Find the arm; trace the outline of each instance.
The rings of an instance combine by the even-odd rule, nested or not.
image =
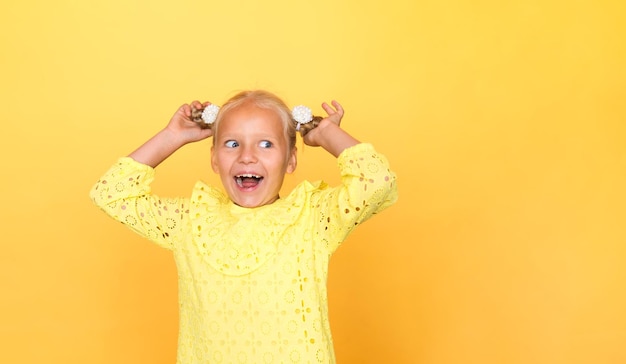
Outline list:
[[[324,242],[329,252],[334,251],[357,226],[382,211],[396,202],[398,196],[397,192],[396,175],[390,168],[388,161],[383,155],[377,152],[371,144],[361,143],[343,151],[337,160],[338,166],[341,173],[341,185],[334,188],[323,189],[313,197],[312,205],[317,207],[315,220],[318,224],[316,240]]]
[[[212,129],[202,129],[199,124],[191,120],[191,115],[192,107],[199,109],[209,106],[208,102],[202,103],[195,101],[190,104],[185,104],[180,107],[173,116],[167,126],[130,154],[129,156],[136,161],[154,168],[185,144],[205,139],[212,135]]]
[[[319,206],[318,215],[315,220],[322,223],[319,227],[317,240],[326,242],[328,251],[333,252],[355,227],[391,205],[397,200],[397,194],[396,175],[390,169],[387,159],[376,151],[371,144],[361,143],[340,127],[340,123],[344,113],[343,109],[339,103],[332,101],[334,108],[324,102],[322,106],[328,114],[318,125],[304,136],[305,144],[312,146],[320,146],[336,157],[341,174],[342,186],[323,190],[317,195],[313,204]]]
[[[154,168],[179,148],[188,143],[206,138],[211,135],[211,129],[203,129],[190,119],[191,115],[191,107],[198,109],[208,105],[195,101],[189,105],[182,105],[174,115],[166,127],[133,152],[127,157],[122,158],[105,173],[91,189],[90,196],[94,203],[110,216],[122,223],[141,235],[146,237],[164,248],[172,249],[174,243],[183,238],[183,232],[181,228],[188,217],[188,201],[184,199],[162,199],[151,194],[150,185],[154,178]]]
[[[183,198],[172,198],[164,199],[152,194],[150,185],[154,178],[155,170],[150,166],[139,163],[128,157],[122,157],[97,181],[90,191],[90,197],[97,206],[109,216],[125,225],[137,233],[147,238],[160,246],[171,250],[177,242],[185,238],[183,228],[188,218],[188,200]]]

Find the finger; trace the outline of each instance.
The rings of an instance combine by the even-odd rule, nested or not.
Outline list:
[[[184,116],[189,117],[191,116],[191,109],[190,105],[186,104],[185,104],[181,106],[179,110],[183,113]]]
[[[193,108],[198,109],[199,109],[203,108],[203,105],[197,100],[193,100],[191,104]]]
[[[212,129],[208,128],[206,129],[202,129],[201,132],[201,138],[204,139],[212,136],[213,134],[213,133]]]
[[[332,115],[336,113],[336,110],[328,104],[325,102],[323,103],[322,104],[322,108],[326,111],[328,115]]]
[[[334,100],[333,99],[332,104],[335,108],[336,109],[338,114],[340,114],[341,118],[344,114],[344,110],[340,103]]]

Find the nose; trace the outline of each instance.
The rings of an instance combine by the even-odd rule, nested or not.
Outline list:
[[[255,146],[248,145],[246,146],[241,146],[240,149],[239,161],[244,164],[255,163],[257,160],[256,151],[254,147]]]

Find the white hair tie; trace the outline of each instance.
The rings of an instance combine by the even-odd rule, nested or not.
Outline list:
[[[201,117],[205,124],[210,125],[212,125],[215,121],[220,108],[219,106],[212,104],[211,104],[204,108],[202,112]]]
[[[292,117],[297,123],[296,127],[296,131],[300,131],[300,125],[308,123],[312,121],[313,117],[311,109],[306,106],[302,105],[297,105],[292,110]]]

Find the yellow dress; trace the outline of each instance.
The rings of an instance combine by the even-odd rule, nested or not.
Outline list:
[[[94,202],[109,215],[159,245],[172,251],[177,265],[180,309],[177,363],[335,363],[329,324],[326,287],[329,257],[356,226],[397,200],[395,174],[389,170],[388,161],[368,144],[360,144],[345,150],[337,159],[341,175],[342,185],[332,188],[321,182],[299,184],[288,196],[268,205],[255,208],[245,208],[235,205],[221,192],[201,182],[197,182],[190,198],[160,198],[150,193],[150,184],[154,177],[154,169],[126,157],[122,158],[104,174],[92,189],[90,195]]]

